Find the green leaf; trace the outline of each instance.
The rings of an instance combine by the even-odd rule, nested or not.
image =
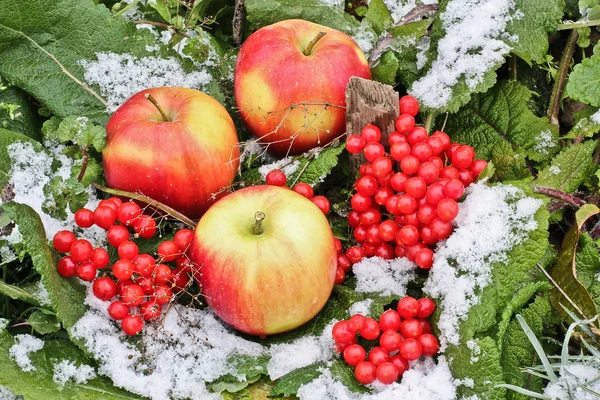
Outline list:
[[[371,22],[373,28],[379,36],[383,31],[388,29],[394,21],[388,9],[383,0],[371,0],[368,5],[368,10],[364,18]]]
[[[586,233],[580,234],[578,250],[576,254],[576,261],[578,278],[584,287],[588,288],[597,280],[597,274],[600,270],[600,254],[598,246],[594,240]]]
[[[34,311],[27,320],[27,323],[37,332],[42,335],[57,332],[61,329],[61,324],[57,321],[56,316],[45,313],[38,311]]]
[[[377,64],[372,70],[372,75],[373,79],[382,83],[391,85],[395,83],[397,73],[399,67],[399,63],[397,58],[393,51],[386,51],[383,55],[379,60]]]
[[[357,20],[345,12],[343,7],[330,6],[318,0],[246,0],[245,4],[247,15],[247,19],[253,30],[287,19],[301,19],[320,24],[336,29],[341,30],[347,33],[360,26]]]
[[[0,50],[0,75],[9,82],[23,89],[32,95],[54,114],[61,117],[72,115],[85,115],[98,117],[105,120],[107,116],[105,112],[106,102],[95,89],[86,85],[83,79],[83,68],[78,61],[95,58],[95,53],[109,51],[117,53],[128,52],[138,54],[144,53],[149,32],[141,32],[131,23],[121,18],[114,18],[108,9],[103,5],[95,5],[90,1],[68,0],[0,0]]]
[[[27,136],[23,135],[23,134],[7,130],[0,128],[0,188],[9,178],[9,173],[12,167],[12,162],[8,152],[8,146],[14,143],[21,142],[26,143],[30,143],[36,151],[42,151],[44,150],[41,144]]]
[[[102,126],[94,124],[86,117],[69,116],[58,122],[58,118],[53,118],[44,123],[42,131],[45,139],[62,143],[72,142],[78,145],[81,149],[86,149],[92,146],[100,153],[106,145],[106,130]]]
[[[26,93],[16,87],[10,87],[0,93],[0,104],[14,104],[18,106],[18,115],[11,119],[6,111],[2,111],[2,107],[0,107],[0,122],[3,128],[16,132],[21,133],[37,141],[41,140],[40,130],[41,128],[41,119],[32,103],[30,102]]]
[[[0,294],[10,297],[11,299],[23,301],[29,304],[36,306],[40,305],[39,301],[34,294],[33,288],[30,286],[28,291],[26,287],[21,287],[8,284],[1,280],[0,281]]]
[[[576,223],[572,226],[564,237],[561,250],[558,256],[558,260],[550,272],[552,277],[556,283],[562,290],[575,304],[581,312],[574,309],[570,302],[555,288],[551,293],[552,306],[566,319],[570,320],[560,305],[561,304],[574,312],[578,316],[588,319],[592,316],[596,315],[596,307],[594,302],[587,290],[577,278],[576,252],[581,228],[587,219],[600,213],[600,209],[596,206],[591,204],[586,204],[579,209],[576,214]]]
[[[368,393],[369,391],[366,387],[358,382],[355,377],[354,373],[354,369],[342,360],[336,360],[331,363],[329,367],[333,377],[339,381],[347,388],[352,392],[359,393]]]
[[[297,369],[285,375],[277,380],[270,393],[271,396],[295,396],[300,386],[311,382],[315,379],[322,375],[321,369],[325,368],[325,363],[317,363]]]
[[[530,341],[517,320],[513,319],[508,327],[506,334],[502,341],[502,352],[501,363],[504,373],[504,379],[506,383],[522,387],[526,386],[531,390],[541,393],[544,383],[541,378],[522,372],[522,368],[531,367],[539,365],[539,359]],[[544,331],[550,327],[560,322],[550,303],[548,294],[536,297],[534,302],[519,312],[537,337],[541,337]],[[525,400],[529,398],[513,391],[507,391],[507,400]]]
[[[575,139],[579,137],[591,137],[596,133],[600,132],[600,122],[594,120],[597,118],[591,117],[599,111],[596,107],[587,107],[580,112],[574,114],[576,123],[567,134],[562,137],[564,139]]]
[[[81,181],[81,183],[84,187],[88,187],[94,182],[99,180],[103,173],[103,167],[96,159],[89,157],[84,175]],[[76,160],[71,168],[70,178],[77,179],[81,171],[83,163],[84,162],[80,159]]]
[[[594,55],[592,57],[584,58],[580,64],[576,64],[569,76],[566,88],[567,95],[571,98],[596,107],[600,106],[600,56]]]
[[[210,383],[209,387],[212,391],[219,392],[226,391],[231,393],[235,393],[241,391],[253,383],[257,382],[263,375],[267,375],[267,364],[269,360],[268,356],[264,355],[256,357],[252,357],[247,355],[239,355],[235,354],[228,358],[228,363],[236,369],[236,375],[245,377],[243,381],[231,374],[225,375]]]
[[[56,313],[58,320],[69,330],[83,315],[87,309],[84,303],[85,295],[83,286],[77,282],[77,278],[67,279],[60,276],[56,269],[58,258],[57,253],[49,247],[41,219],[33,209],[27,205],[11,202],[0,205],[0,209],[6,213],[19,228],[19,231],[25,239],[23,244],[27,252],[31,257],[35,269],[41,276],[42,281],[49,294],[52,306]]]
[[[467,143],[474,147],[479,158],[493,161],[496,168],[496,178],[522,178],[525,173],[523,162],[525,158],[538,162],[549,161],[560,148],[558,144],[558,129],[544,118],[537,117],[527,108],[527,104],[531,97],[531,93],[525,86],[513,81],[501,81],[496,86],[485,93],[473,95],[472,100],[458,112],[449,117],[446,130],[453,140],[462,143]]]
[[[303,182],[312,185],[317,185],[323,181],[331,172],[333,168],[337,165],[339,156],[345,148],[345,142],[340,142],[339,144],[332,146],[326,147],[315,156],[311,155],[314,153],[309,152],[297,158],[300,162],[299,166],[296,172],[292,174],[288,178],[288,182],[292,183],[296,181],[299,182]]]
[[[507,25],[506,32],[510,35],[515,35],[519,38],[516,42],[508,41],[513,47],[513,52],[524,60],[531,64],[531,60],[540,63],[548,51],[548,32],[554,32],[558,24],[562,19],[565,5],[564,0],[547,0],[541,1],[515,0],[515,11],[511,20]]]
[[[593,153],[597,145],[597,141],[588,141],[578,144],[569,146],[565,149],[553,159],[551,164],[545,168],[540,172],[536,181],[536,185],[557,189],[568,193],[572,193],[579,188],[581,184],[591,176],[595,170],[596,166],[592,158]]]
[[[53,399],[68,400],[98,400],[143,399],[139,396],[135,395],[113,386],[109,379],[102,377],[98,377],[82,384],[67,382],[63,388],[53,381],[54,369],[54,364],[63,360],[69,360],[78,364],[94,365],[75,345],[65,340],[46,340],[42,349],[29,355],[29,356],[37,371],[29,372],[23,372],[9,357],[9,350],[14,343],[13,337],[3,329],[0,333],[0,372],[0,385],[6,386],[16,394],[22,396],[27,400]]]
[[[46,199],[42,205],[42,210],[46,213],[53,217],[63,221],[67,219],[66,207],[68,206],[71,212],[75,212],[86,205],[89,199],[89,195],[86,191],[82,183],[78,182],[76,178],[69,178],[66,180],[59,176],[55,176],[44,186],[43,191]]]

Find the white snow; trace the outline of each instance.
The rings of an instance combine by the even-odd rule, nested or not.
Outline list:
[[[416,65],[418,70],[421,70],[425,65],[427,61],[427,53],[429,49],[431,41],[428,36],[422,36],[417,42],[416,47],[418,51],[416,55]]]
[[[476,340],[470,340],[466,342],[467,347],[471,352],[470,364],[476,363],[479,359],[479,355],[481,354],[481,350]]]
[[[561,173],[561,170],[559,166],[555,165],[554,165],[550,167],[549,170],[550,175],[556,175]]]
[[[440,349],[445,349],[448,344],[458,344],[459,340],[458,328],[460,321],[464,319],[471,307],[480,302],[479,294],[490,282],[493,263],[506,262],[506,253],[528,237],[528,233],[538,226],[533,216],[542,204],[541,200],[528,197],[519,189],[510,185],[498,185],[489,187],[481,182],[470,186],[466,191],[468,195],[465,201],[460,204],[459,214],[455,221],[455,230],[449,238],[439,246],[434,257],[434,263],[424,287],[424,292],[434,298],[442,310],[438,324],[440,331]]]
[[[35,298],[39,301],[42,306],[50,305],[51,303],[50,299],[49,294],[43,283],[41,279],[37,281],[36,286],[36,291],[34,294]]]
[[[265,180],[267,175],[270,171],[276,169],[280,169],[288,178],[297,171],[300,165],[300,160],[295,160],[291,157],[287,157],[276,161],[270,164],[266,164],[259,167],[258,171],[260,174],[263,180]]]
[[[369,25],[363,22],[356,28],[350,33],[352,38],[367,56],[368,56],[375,45],[378,38],[376,34],[372,30]]]
[[[397,22],[408,13],[417,6],[416,0],[384,0],[384,2],[390,12],[394,22]],[[422,0],[419,2],[426,5],[429,4],[436,4],[439,2],[436,0]]]
[[[82,60],[78,62],[85,69],[84,78],[90,84],[98,85],[101,93],[108,103],[107,110],[112,113],[126,100],[134,94],[148,88],[167,86],[174,86],[198,89],[202,89],[213,78],[205,71],[195,71],[188,73],[184,71],[179,61],[172,57],[167,59],[151,56],[139,59],[129,54],[117,54],[109,52],[97,52],[96,56],[97,60]]]
[[[17,364],[23,371],[28,372],[37,370],[29,358],[29,354],[41,350],[45,343],[40,339],[28,334],[20,334],[14,336],[15,344],[10,348],[9,353],[10,358],[17,363]]]
[[[406,294],[406,285],[416,277],[415,271],[416,265],[405,258],[396,258],[388,261],[378,257],[372,257],[366,258],[352,267],[356,280],[356,291],[364,293],[378,292],[384,295],[388,295],[393,294],[401,297]]]
[[[8,146],[7,150],[12,163],[9,182],[13,187],[15,196],[12,200],[18,203],[26,204],[33,208],[41,218],[46,232],[47,237],[50,241],[55,233],[61,230],[70,230],[76,232],[77,236],[89,240],[95,247],[106,242],[106,234],[104,230],[95,226],[84,230],[78,228],[73,219],[73,213],[67,208],[67,219],[63,221],[58,220],[45,213],[42,209],[42,205],[47,201],[43,191],[44,186],[55,176],[59,176],[65,179],[69,178],[73,160],[62,154],[64,146],[46,142],[48,152],[43,151],[37,152],[30,143],[16,142]],[[85,207],[94,210],[99,202],[91,186],[87,189],[89,200]],[[53,172],[52,165],[56,160],[60,166],[57,171]]]
[[[18,400],[17,396],[9,389],[5,387],[0,385],[0,400]]]
[[[344,0],[320,0],[321,3],[325,5],[335,7],[339,7],[343,5],[344,4]]]
[[[595,363],[571,362],[566,366],[562,366],[559,371],[560,374],[556,383],[549,383],[544,390],[544,394],[551,397],[554,400],[560,400],[572,398],[579,400],[598,400],[597,396],[583,389],[582,386],[596,393],[600,393],[600,364]],[[569,394],[570,390],[571,396]]]
[[[364,300],[357,302],[353,304],[352,305],[348,311],[349,311],[350,316],[352,316],[358,314],[368,317],[371,316],[370,313],[370,308],[373,302],[373,299],[368,298]]]
[[[80,384],[85,383],[89,380],[94,379],[96,375],[94,368],[88,365],[82,364],[78,366],[73,361],[63,360],[60,362],[54,364],[53,381],[63,387],[69,381],[75,382]]]
[[[549,149],[553,148],[557,145],[554,140],[552,134],[550,130],[546,130],[541,132],[535,139],[534,151],[543,154],[549,154]]]
[[[600,124],[600,110],[597,111],[588,118],[592,119],[590,120],[597,124]]]
[[[437,108],[445,106],[451,98],[454,85],[458,84],[459,78],[464,78],[469,88],[473,89],[482,82],[485,73],[494,66],[500,64],[504,61],[504,56],[512,49],[503,41],[506,25],[512,19],[511,12],[514,8],[514,0],[452,0],[448,2],[446,10],[440,16],[446,35],[439,41],[437,46],[438,54],[427,74],[414,83],[409,92],[419,100],[424,107]]]

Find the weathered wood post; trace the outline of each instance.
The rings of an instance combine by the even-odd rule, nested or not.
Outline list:
[[[389,145],[387,139],[389,135],[395,128],[395,120],[399,113],[399,94],[394,90],[392,86],[369,80],[357,77],[352,77],[346,88],[346,131],[348,135],[355,134],[359,134],[362,128],[369,123],[377,125],[382,130],[382,143],[387,150],[389,150]],[[358,172],[360,165],[366,161],[363,155],[352,155],[350,160],[352,173],[355,174]]]

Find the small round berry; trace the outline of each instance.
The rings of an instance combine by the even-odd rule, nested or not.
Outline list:
[[[192,230],[183,228],[177,231],[174,236],[173,241],[176,246],[180,252],[185,252],[188,248],[192,241],[194,236],[194,232]]]
[[[359,314],[355,314],[348,320],[353,331],[358,332],[362,329],[365,325],[366,318],[363,315]]]
[[[410,296],[405,296],[398,302],[397,309],[398,313],[402,318],[407,319],[415,318],[419,310],[420,306],[417,300]]]
[[[127,280],[131,278],[135,267],[132,262],[128,259],[121,259],[116,261],[112,267],[113,274],[118,280],[123,281]]]
[[[88,281],[90,282],[94,280],[96,276],[97,272],[97,268],[96,267],[92,262],[87,261],[82,263],[77,267],[77,271],[76,273],[78,277],[79,278],[84,281]]]
[[[65,278],[69,278],[75,276],[77,272],[78,263],[72,260],[71,256],[65,256],[59,260],[57,266],[57,270],[60,275]]]
[[[133,260],[138,254],[139,250],[137,244],[131,241],[125,241],[119,245],[117,250],[118,254],[121,259],[126,259]]]
[[[404,192],[408,195],[414,197],[415,199],[419,199],[425,196],[427,189],[427,184],[423,178],[416,176],[418,177],[412,177],[407,179],[404,185]]]
[[[405,359],[409,361],[413,361],[419,358],[422,354],[422,344],[417,340],[413,338],[408,339],[404,340],[400,347],[400,355]]]
[[[141,316],[137,315],[127,314],[122,320],[122,330],[128,335],[133,336],[141,332],[143,328],[144,324]]]
[[[273,169],[267,173],[265,180],[267,184],[267,185],[278,186],[285,186],[286,184],[287,179],[285,173],[279,169]]]
[[[410,145],[413,146],[418,143],[423,142],[427,139],[428,135],[427,131],[422,127],[418,126],[417,126],[412,130],[410,131],[407,137],[407,140]]]
[[[379,323],[375,319],[371,318],[366,318],[363,328],[359,330],[360,336],[367,340],[376,340],[379,336],[381,331]]]
[[[408,143],[404,142],[402,142],[391,145],[390,150],[390,154],[394,160],[398,161],[402,161],[403,159],[411,154],[411,147]]]
[[[293,190],[299,194],[307,198],[308,199],[312,199],[314,196],[314,191],[312,187],[308,184],[307,183],[299,182],[294,186]]]
[[[69,250],[73,261],[80,263],[86,261],[88,261],[91,257],[93,252],[93,248],[90,242],[84,239],[75,240],[71,245]]]
[[[172,300],[173,296],[173,292],[169,287],[161,285],[157,285],[154,290],[154,298],[157,304],[162,305],[166,305]],[[186,286],[189,280],[189,276],[183,274],[186,281],[184,284],[184,288]],[[176,282],[177,285],[181,282]]]
[[[121,292],[121,296],[122,300],[126,305],[133,306],[138,306],[143,303],[145,293],[141,286],[137,284],[130,284],[122,288]]]
[[[389,329],[389,330],[384,331],[380,338],[379,342],[381,347],[385,349],[386,351],[391,352],[398,350],[403,340],[403,338],[401,334],[394,330]]]
[[[365,146],[364,151],[364,155],[367,160],[371,162],[380,157],[383,157],[385,153],[385,150],[382,144],[378,142],[368,142]]]
[[[398,368],[399,372],[399,376],[402,376],[404,372],[408,370],[409,369],[409,365],[408,361],[403,358],[400,354],[395,354],[397,355],[392,356],[390,360],[390,362],[396,366]]]
[[[121,301],[115,301],[110,304],[108,308],[108,313],[111,318],[116,320],[120,320],[124,318],[129,312],[130,307],[126,305]]]
[[[379,257],[386,260],[390,260],[394,258],[395,256],[394,248],[390,245],[386,243],[381,243],[376,247],[375,252],[375,256]]]
[[[353,195],[351,199],[351,206],[354,210],[362,212],[365,211],[371,207],[372,203],[372,198],[363,194],[359,192]]]
[[[101,300],[106,301],[111,299],[116,293],[117,288],[116,287],[116,283],[111,279],[107,277],[100,277],[102,278],[95,279],[93,283],[93,292],[95,296]]]
[[[159,264],[154,270],[153,279],[153,283],[157,285],[166,285],[173,280],[171,268],[167,265],[163,264]]]
[[[342,278],[341,279],[340,283],[344,283],[343,282],[345,278],[345,272],[349,271],[352,267],[352,263],[346,254],[338,254],[337,257],[336,281],[336,285],[338,280],[337,273],[337,269],[342,269],[343,272],[344,270],[344,277]]]
[[[162,307],[154,301],[148,301],[140,304],[140,312],[144,319],[144,320],[149,322],[157,320],[160,316],[162,312]]]
[[[414,156],[410,155],[403,157],[400,163],[400,164],[401,171],[410,176],[415,175],[418,171],[420,164],[419,160]]]
[[[362,384],[369,384],[376,380],[376,374],[377,368],[372,362],[368,361],[362,361],[356,365],[354,373],[357,380],[359,382]]]
[[[360,177],[355,181],[354,186],[358,192],[365,196],[374,196],[379,188],[379,185],[376,178],[372,175],[366,175],[361,177]]]
[[[345,280],[345,270],[340,266],[339,265],[336,269],[336,273],[334,281],[335,286],[336,285],[342,285]]]
[[[391,384],[395,382],[398,378],[400,374],[398,368],[393,363],[389,362],[383,362],[377,366],[376,374],[377,378],[381,383],[386,384]]]
[[[422,354],[425,356],[432,356],[438,353],[439,349],[439,342],[435,336],[429,333],[423,333],[418,339],[422,347]]]
[[[349,135],[346,140],[346,149],[349,153],[354,154],[359,154],[364,149],[366,142],[364,138],[360,135]]]
[[[166,240],[159,244],[157,251],[159,259],[160,258],[165,262],[173,261],[177,258],[180,253],[179,249],[175,242],[170,240]]]
[[[113,225],[108,228],[107,233],[107,239],[110,245],[114,247],[118,247],[122,243],[129,240],[129,235],[130,235],[128,230],[125,226],[121,225]]]
[[[398,132],[402,134],[405,134],[410,132],[415,126],[415,121],[414,116],[413,116],[409,114],[400,114],[395,121],[395,127]]]
[[[406,319],[401,323],[400,330],[400,334],[405,338],[418,338],[423,332],[422,326],[418,320],[414,319]]]
[[[456,201],[451,199],[445,198],[438,202],[436,210],[439,218],[443,221],[449,222],[455,219],[459,213],[459,209],[458,205]]]
[[[138,256],[132,261],[135,267],[135,271],[139,274],[144,277],[150,277],[154,271],[156,265],[156,261],[151,255],[147,254],[138,254]]]
[[[117,213],[115,209],[107,205],[100,205],[93,213],[94,223],[98,226],[106,230],[112,226],[115,222],[117,218]]]
[[[359,362],[365,361],[367,355],[365,349],[360,345],[356,344],[352,344],[344,349],[343,355],[344,359],[348,365],[352,366],[356,366]]]
[[[379,157],[372,161],[373,173],[374,177],[383,177],[387,175],[391,171],[393,166],[390,158],[383,156],[385,157]]]
[[[367,143],[368,142],[377,142],[381,141],[381,132],[380,128],[372,124],[367,124],[361,131],[361,135]]]
[[[346,343],[350,342],[354,340],[357,332],[353,330],[350,322],[346,320],[343,320],[338,322],[333,326],[332,331],[332,336],[335,341],[341,343]]]
[[[132,223],[135,232],[141,237],[145,239],[149,239],[153,237],[157,230],[156,226],[156,222],[151,216],[142,214],[135,219]]]
[[[439,240],[443,240],[449,237],[453,230],[451,222],[445,221],[437,217],[431,222],[430,226],[436,236]]]
[[[76,224],[80,227],[84,228],[88,228],[92,226],[94,223],[93,213],[90,209],[83,208],[79,210],[74,214],[74,220]]]
[[[428,248],[423,248],[419,250],[418,250],[415,255],[415,263],[421,268],[425,269],[429,269],[432,267],[433,263],[433,258],[434,254],[432,250]]]
[[[327,215],[330,211],[330,203],[328,199],[324,196],[316,196],[311,199],[310,200],[322,211],[324,215]]]
[[[420,162],[425,162],[429,160],[433,155],[433,152],[431,148],[427,143],[423,142],[419,142],[414,145],[411,150],[411,155],[415,156]]]
[[[125,226],[130,226],[136,218],[142,214],[142,210],[139,205],[133,202],[127,202],[120,206],[117,212],[117,218],[120,223]]]
[[[380,317],[379,322],[380,327],[382,331],[391,330],[397,331],[400,327],[401,322],[400,315],[394,310],[390,309],[383,312]]]
[[[107,250],[103,248],[94,248],[92,252],[91,261],[95,266],[99,269],[105,268],[109,263],[110,259],[109,254]]]
[[[445,196],[450,199],[457,200],[463,195],[465,187],[463,183],[458,179],[450,179],[444,187],[443,192]]]
[[[408,114],[414,116],[418,115],[419,109],[419,104],[417,100],[413,96],[409,95],[404,95],[406,96],[401,97],[399,101],[399,108],[401,114]]]
[[[377,366],[378,365],[385,362],[389,361],[389,352],[382,347],[378,346],[372,348],[368,355],[368,360]]]
[[[341,242],[339,238],[334,237],[334,244],[336,251],[337,254],[340,254],[342,251],[343,247]]]
[[[419,306],[419,310],[416,315],[419,318],[426,318],[428,317],[435,311],[436,305],[434,301],[428,298],[421,298],[418,300]]]
[[[351,262],[354,264],[359,263],[365,257],[365,253],[363,249],[359,246],[352,246],[346,250],[346,254]]]
[[[475,153],[472,147],[466,145],[462,145],[457,148],[451,155],[451,160],[453,165],[460,170],[461,169],[466,169],[470,166],[474,159]]]
[[[62,230],[57,232],[54,236],[52,241],[54,247],[57,251],[61,253],[65,253],[69,252],[72,245],[77,239],[72,231]]]
[[[471,173],[474,179],[477,179],[479,176],[487,166],[487,161],[480,159],[478,159],[473,161],[469,168],[469,170]]]

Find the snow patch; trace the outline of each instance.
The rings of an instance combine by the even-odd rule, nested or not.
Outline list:
[[[550,167],[549,170],[550,175],[557,175],[561,173],[561,170],[559,166],[555,165],[554,165]]]
[[[44,346],[44,342],[38,338],[28,334],[20,334],[14,336],[15,344],[10,348],[9,353],[10,358],[17,363],[17,364],[23,371],[28,372],[35,371],[36,369],[29,357],[29,354],[41,350]]]
[[[397,22],[408,13],[417,6],[417,0],[384,0],[384,3],[387,7],[394,21]],[[436,4],[439,2],[436,0],[422,0],[418,2],[425,5],[432,4]]]
[[[600,110],[597,111],[589,117],[593,123],[600,124]]]
[[[43,283],[41,279],[37,281],[36,286],[36,292],[34,293],[34,297],[39,301],[41,306],[51,305],[51,302],[49,294]]]
[[[352,267],[356,280],[356,292],[369,293],[376,292],[385,295],[389,295],[393,294],[401,297],[406,295],[406,287],[408,283],[416,278],[415,270],[416,265],[405,258],[396,258],[388,261],[378,257],[366,258]]]
[[[535,144],[533,148],[536,152],[543,154],[548,154],[550,149],[555,147],[556,143],[554,142],[552,134],[550,130],[546,130],[541,132],[535,139]]]
[[[349,310],[349,314],[352,316],[358,314],[368,317],[370,316],[370,308],[374,300],[369,298],[355,303],[351,306]]]
[[[369,55],[375,44],[378,38],[376,34],[371,30],[369,26],[363,23],[356,28],[350,35],[352,38],[367,56]]]
[[[320,0],[321,3],[328,6],[336,7],[340,7],[344,4],[344,0]]]
[[[295,160],[291,157],[287,157],[280,160],[278,160],[270,164],[266,164],[259,167],[258,172],[260,173],[262,180],[266,180],[266,175],[272,170],[276,169],[280,169],[288,178],[297,171],[300,165],[300,160]]]
[[[584,400],[598,400],[597,396],[581,388],[583,386],[595,393],[600,393],[600,364],[596,363],[571,362],[566,366],[562,366],[559,371],[560,375],[556,383],[550,382],[544,390],[544,394],[551,397],[554,400],[571,399]]]
[[[59,363],[54,363],[53,381],[63,387],[68,381],[71,381],[80,384],[87,383],[87,381],[95,378],[96,374],[93,367],[83,364],[77,366],[74,361],[64,360]]]
[[[0,400],[18,400],[17,396],[9,389],[5,387],[0,385]]]

